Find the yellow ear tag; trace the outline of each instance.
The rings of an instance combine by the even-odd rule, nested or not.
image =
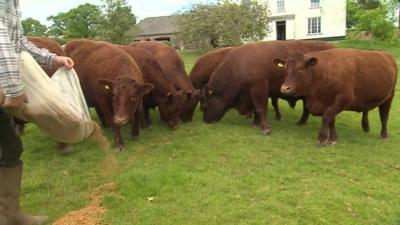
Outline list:
[[[106,85],[104,86],[105,90],[110,90],[110,86]]]
[[[282,63],[278,63],[277,66],[281,68],[285,67],[284,66],[284,64]]]
[[[212,90],[208,90],[208,94],[211,96],[213,93],[213,91]]]

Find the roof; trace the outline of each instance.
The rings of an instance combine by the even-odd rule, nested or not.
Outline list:
[[[157,35],[172,34],[177,33],[177,29],[175,27],[175,23],[177,16],[163,16],[159,17],[149,17],[144,19],[137,24],[141,32],[138,36],[146,36]]]

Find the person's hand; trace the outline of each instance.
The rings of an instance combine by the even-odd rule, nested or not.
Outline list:
[[[56,56],[53,61],[53,63],[57,66],[63,66],[67,68],[68,70],[73,68],[74,64],[74,62],[71,58],[63,56]]]
[[[2,103],[0,103],[0,107],[6,109],[16,109],[22,106],[24,103],[28,103],[28,101],[27,97],[25,93],[22,94],[22,95],[15,97],[7,97],[7,95]]]

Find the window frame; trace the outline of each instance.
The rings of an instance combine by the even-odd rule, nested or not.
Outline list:
[[[320,4],[321,6],[321,1],[319,0],[310,0],[310,8],[320,8],[321,7]],[[319,2],[316,2],[317,1]]]
[[[308,20],[308,35],[320,35],[322,30],[321,21],[322,20],[320,16],[318,17],[309,17]]]
[[[277,0],[277,12],[285,12],[285,0]]]

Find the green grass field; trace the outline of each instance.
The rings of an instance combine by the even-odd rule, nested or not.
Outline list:
[[[124,151],[105,152],[97,145],[89,141],[76,146],[75,152],[66,156],[59,155],[55,149],[56,143],[45,136],[33,125],[29,125],[24,136],[25,151],[23,157],[25,164],[22,199],[23,208],[29,213],[49,215],[53,222],[69,211],[82,208],[89,204],[93,193],[101,192],[104,197],[102,204],[108,211],[103,218],[103,224],[122,225],[205,225],[224,224],[229,225],[262,224],[293,225],[298,224],[311,225],[330,224],[359,225],[374,224],[400,225],[400,97],[395,97],[389,121],[389,140],[385,141],[379,139],[380,124],[377,109],[370,113],[371,131],[365,134],[361,128],[361,114],[350,112],[341,113],[337,120],[339,142],[336,147],[321,148],[317,142],[317,133],[320,126],[320,118],[311,117],[306,127],[299,127],[294,125],[301,113],[301,104],[294,110],[290,109],[285,101],[280,101],[283,118],[282,122],[275,121],[273,110],[269,109],[269,117],[273,130],[271,136],[260,136],[259,130],[251,127],[251,121],[239,115],[233,110],[226,114],[222,121],[211,125],[202,123],[200,110],[196,111],[193,123],[181,125],[177,131],[171,131],[159,122],[158,112],[152,114],[154,125],[148,130],[143,131],[137,140],[129,140],[129,128],[125,128],[124,135],[127,146]],[[400,63],[400,43],[385,43],[377,41],[335,41],[336,46],[382,49],[392,52]],[[189,71],[202,51],[190,51],[181,53]],[[99,186],[113,182],[117,188],[102,191]],[[106,135],[111,141],[113,136],[110,130],[105,130]],[[115,165],[111,162],[112,156],[117,160]]]

